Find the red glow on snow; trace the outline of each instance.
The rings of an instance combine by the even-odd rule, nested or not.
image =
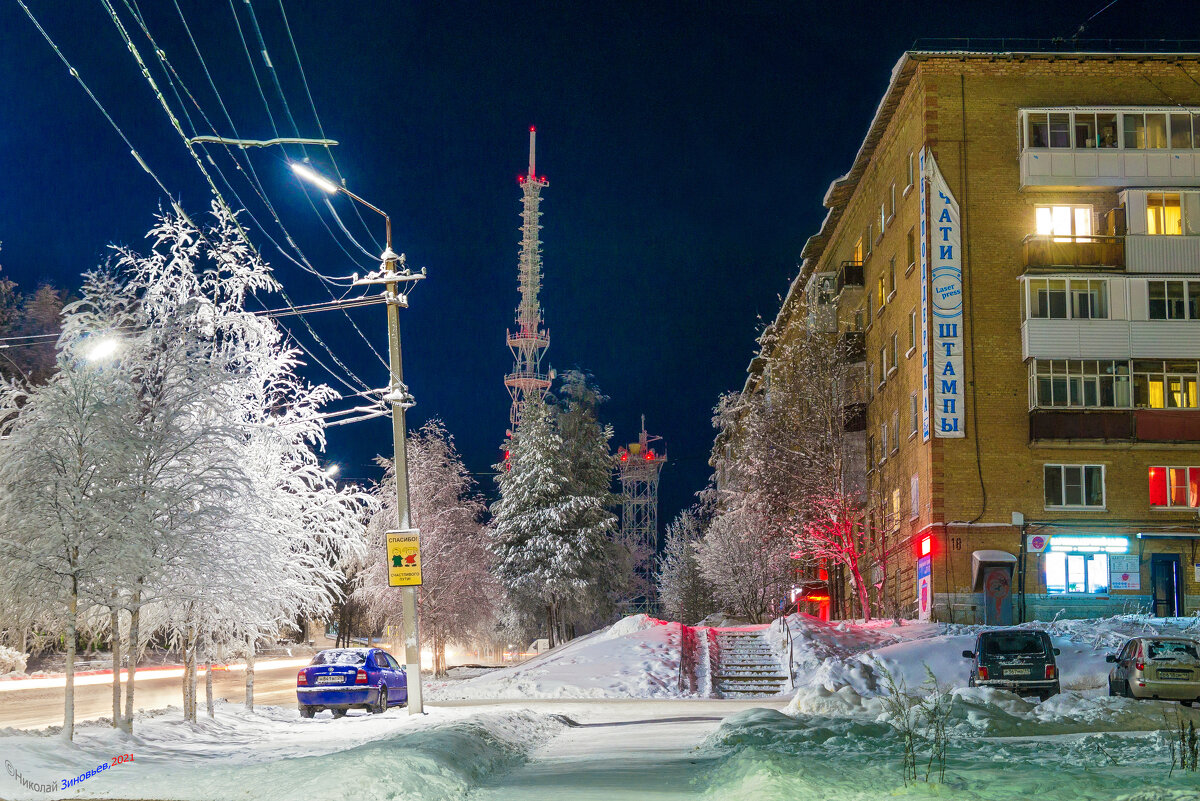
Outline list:
[[[802,597],[802,600],[806,601],[815,602],[826,602],[830,600],[830,597],[827,595],[807,595]]]

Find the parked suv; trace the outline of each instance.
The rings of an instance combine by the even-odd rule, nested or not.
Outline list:
[[[962,657],[973,660],[969,686],[995,687],[1008,690],[1021,695],[1036,695],[1043,700],[1060,692],[1059,676],[1055,658],[1061,651],[1053,646],[1046,632],[1026,629],[1001,629],[981,632],[977,638],[974,651],[962,651]]]

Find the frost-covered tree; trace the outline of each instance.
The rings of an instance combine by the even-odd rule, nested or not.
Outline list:
[[[776,605],[786,592],[790,582],[791,557],[788,538],[780,536],[761,509],[748,505],[726,509],[716,514],[696,548],[700,572],[709,585],[714,599],[722,608],[748,618],[755,623],[768,621],[776,610]]]
[[[337,396],[326,387],[311,387],[296,376],[297,359],[272,320],[244,310],[247,294],[276,288],[266,265],[241,241],[231,216],[214,208],[214,225],[202,233],[185,220],[165,215],[151,232],[152,247],[146,255],[122,248],[113,267],[87,275],[80,300],[65,307],[55,375],[43,386],[8,385],[1,400],[12,436],[0,441],[0,519],[5,522],[0,555],[11,557],[0,584],[36,588],[61,615],[67,635],[69,677],[79,612],[94,621],[103,607],[117,668],[124,642],[129,664],[124,724],[131,726],[137,658],[150,636],[171,638],[184,651],[184,716],[194,720],[196,659],[230,643],[275,635],[299,614],[327,609],[335,591],[339,558],[362,550],[362,496],[338,490],[318,467],[315,450],[324,445],[318,407]],[[114,669],[114,723],[120,708],[120,673]],[[55,475],[51,492],[42,491],[37,477]],[[52,524],[62,531],[57,539],[40,536]],[[71,701],[68,693],[65,729],[70,736]]]
[[[599,498],[573,495],[569,461],[556,422],[555,412],[546,400],[534,397],[522,403],[521,417],[508,444],[508,460],[496,465],[499,499],[492,505],[491,547],[496,557],[495,574],[508,593],[513,607],[526,619],[543,613],[551,646],[561,641],[564,628],[563,610],[574,597],[589,589],[595,565],[604,558],[604,542],[609,520],[595,513],[603,505]]]
[[[481,520],[486,507],[476,492],[476,487],[442,421],[434,419],[409,436],[407,446],[409,500],[412,523],[420,531],[422,584],[418,592],[418,613],[422,636],[432,645],[435,673],[440,675],[446,672],[446,645],[465,644],[484,638],[494,619],[495,580],[490,571],[493,556],[488,549]],[[400,592],[387,586],[387,566],[382,558],[368,560],[364,582],[355,597],[361,598],[380,623],[396,622],[402,617]],[[394,464],[390,459],[379,459],[386,472],[384,480],[376,489],[378,511],[372,516],[368,531],[371,553],[384,553],[385,531],[398,528]]]
[[[655,577],[659,600],[665,617],[685,623],[693,623],[702,619],[715,610],[711,587],[701,571],[697,549],[702,542],[705,531],[703,508],[694,507],[682,511],[667,527],[663,552],[658,559],[658,569]]]

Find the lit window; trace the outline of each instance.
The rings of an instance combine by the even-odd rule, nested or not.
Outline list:
[[[1183,220],[1180,193],[1148,193],[1146,197],[1147,209],[1146,232],[1150,235],[1181,235],[1183,230]]]
[[[851,261],[860,264],[862,263],[864,254],[863,239],[861,238],[855,242],[855,243],[852,253]]]
[[[1065,239],[1071,237],[1088,237],[1093,235],[1093,215],[1091,206],[1040,206],[1035,208],[1036,231],[1039,236],[1053,236]]]
[[[1103,508],[1105,503],[1104,494],[1104,467],[1096,465],[1044,465],[1044,486],[1045,504],[1047,508]]]
[[[1156,507],[1185,507],[1196,508],[1200,507],[1200,467],[1183,467],[1153,466],[1148,469],[1150,505]]]
[[[1200,404],[1197,389],[1200,373],[1196,360],[1134,360],[1133,365],[1134,393],[1134,405],[1138,408],[1165,409],[1182,408],[1197,408]]]
[[[1075,553],[1056,551],[1046,552],[1044,557],[1046,590],[1048,594],[1104,594],[1108,592],[1109,578],[1108,553]]]

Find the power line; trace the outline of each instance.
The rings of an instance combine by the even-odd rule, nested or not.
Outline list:
[[[262,258],[258,250],[225,200],[183,129],[181,124],[155,82],[140,52],[116,12],[110,0],[100,0],[102,6],[106,9],[138,65],[156,97],[208,184],[212,192],[249,249],[253,252],[256,258]],[[367,388],[367,384],[345,365],[316,332],[301,314],[300,320],[313,338],[341,369],[363,388]],[[295,306],[280,282],[277,289],[289,308]],[[353,386],[341,376],[335,374],[326,367],[329,372],[348,386]],[[325,367],[315,355],[304,349],[315,359]]]

